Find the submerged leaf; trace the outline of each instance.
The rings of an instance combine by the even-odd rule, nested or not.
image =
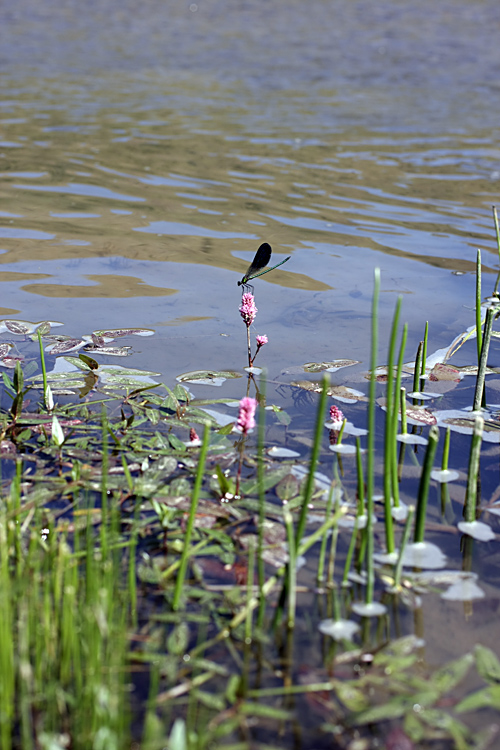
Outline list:
[[[303,364],[304,371],[313,373],[325,371],[334,372],[340,369],[358,364],[360,364],[360,361],[347,359],[340,359],[329,362],[313,363]]]

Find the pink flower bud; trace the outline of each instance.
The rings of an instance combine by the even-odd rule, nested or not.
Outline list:
[[[239,412],[237,424],[238,429],[245,435],[252,429],[255,427],[255,413],[257,405],[256,399],[249,397],[242,398],[239,403]]]
[[[246,293],[242,295],[242,303],[239,309],[240,314],[248,328],[252,324],[255,319],[256,315],[258,311],[255,304],[254,297],[251,293]]]
[[[268,337],[265,335],[257,335],[256,338],[257,345],[259,348],[268,343]]]
[[[342,426],[344,420],[344,416],[341,410],[337,406],[333,405],[330,408],[330,419],[334,424],[332,429],[340,430]]]

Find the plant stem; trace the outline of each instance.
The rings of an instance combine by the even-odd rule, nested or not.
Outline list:
[[[425,520],[431,474],[435,455],[439,438],[439,431],[435,424],[430,429],[428,443],[424,460],[419,486],[417,501],[417,506],[414,536],[414,543],[424,542],[425,528]]]
[[[366,465],[367,512],[366,537],[367,541],[366,556],[367,574],[366,603],[372,603],[375,577],[373,556],[374,552],[373,527],[374,497],[375,438],[375,424],[376,370],[378,343],[378,305],[380,289],[380,269],[376,268],[374,272],[374,286],[372,308],[370,377],[368,414],[367,460]]]
[[[484,390],[484,386],[492,329],[493,321],[494,317],[498,310],[498,307],[489,307],[486,312],[484,328],[484,332],[481,350],[473,404],[473,410],[476,411],[480,409],[481,405],[485,406],[485,398],[483,398]]]
[[[484,420],[479,414],[476,418],[472,437],[468,470],[468,476],[466,494],[464,509],[464,520],[469,523],[476,520],[477,489],[479,472],[481,443],[484,426]]]

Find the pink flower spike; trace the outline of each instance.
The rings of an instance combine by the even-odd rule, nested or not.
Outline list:
[[[257,335],[256,338],[257,345],[259,348],[268,343],[268,337],[265,335]]]
[[[257,405],[256,399],[249,397],[245,397],[239,401],[239,412],[237,424],[238,429],[245,435],[252,429],[255,427],[255,413]]]
[[[248,328],[252,324],[255,319],[256,315],[258,311],[255,304],[254,297],[251,293],[246,293],[242,295],[242,303],[239,309],[240,314]]]
[[[201,442],[199,437],[194,428],[190,428],[189,438],[191,442],[198,441],[200,441]]]
[[[341,410],[337,406],[333,405],[330,408],[330,419],[334,424],[332,429],[340,430],[342,426],[344,420],[344,416]]]

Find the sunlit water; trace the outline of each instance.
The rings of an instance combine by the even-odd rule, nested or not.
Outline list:
[[[380,361],[384,359],[396,297],[403,294],[402,319],[409,322],[408,358],[412,358],[429,320],[429,350],[447,346],[457,333],[473,324],[476,250],[483,249],[483,291],[491,293],[498,264],[491,211],[500,185],[498,8],[496,2],[421,2],[412,7],[394,2],[260,2],[104,3],[87,9],[76,3],[22,1],[0,11],[2,93],[0,104],[0,283],[0,317],[34,321],[50,319],[64,323],[63,332],[78,336],[99,329],[135,325],[154,329],[155,337],[133,341],[134,353],[126,364],[157,370],[169,384],[182,372],[200,369],[242,370],[246,363],[246,332],[238,313],[240,291],[236,284],[262,240],[272,243],[275,262],[290,254],[290,262],[254,283],[258,314],[253,331],[270,338],[258,359],[276,385],[292,381],[303,363],[346,357],[361,360],[357,378],[368,365],[373,269],[381,268]],[[310,419],[311,407],[295,408],[289,393],[268,385],[268,398],[285,406],[292,415],[291,435]],[[244,396],[244,381],[233,381],[223,395]],[[213,395],[208,387],[199,386],[195,395]]]

